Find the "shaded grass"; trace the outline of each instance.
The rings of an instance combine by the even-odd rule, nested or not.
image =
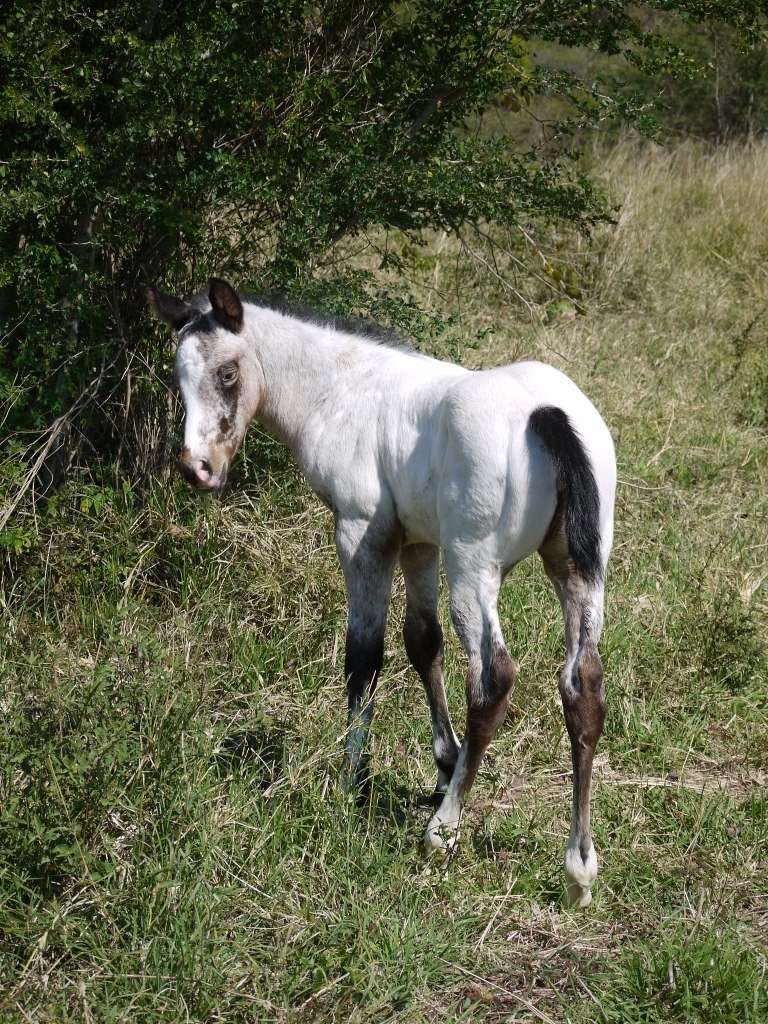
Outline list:
[[[607,182],[625,201],[619,224],[586,247],[555,237],[589,296],[587,316],[523,320],[502,288],[436,245],[414,286],[457,313],[461,329],[442,346],[475,367],[531,355],[558,364],[580,383],[603,411],[618,442],[621,479],[603,651],[609,688],[609,718],[597,758],[594,827],[602,868],[592,908],[582,915],[561,909],[561,857],[568,826],[570,763],[555,681],[562,654],[561,613],[536,562],[520,565],[501,595],[501,618],[522,674],[508,718],[481,772],[457,855],[445,865],[426,862],[418,851],[434,777],[423,696],[401,650],[402,586],[397,584],[373,745],[371,797],[361,808],[337,790],[345,702],[341,674],[345,600],[332,546],[332,525],[276,445],[256,434],[238,485],[223,501],[197,500],[176,483],[147,499],[76,482],[37,514],[35,546],[16,557],[3,578],[2,731],[0,770],[0,1018],[10,1021],[489,1020],[756,1022],[765,1018],[768,719],[766,703],[766,455],[763,410],[766,342],[764,223],[768,214],[768,154],[765,149],[664,153],[624,147],[601,164]],[[446,656],[450,706],[462,721],[463,662],[452,638]]]

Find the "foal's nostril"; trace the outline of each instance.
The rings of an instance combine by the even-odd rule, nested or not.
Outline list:
[[[187,452],[182,454],[178,461],[178,466],[183,476],[190,485],[197,488],[208,489],[212,487],[213,473],[211,464],[207,459],[199,458],[192,458]]]
[[[182,459],[179,459],[177,464],[181,473],[187,482],[193,486],[196,486],[198,482],[197,475],[190,465]]]

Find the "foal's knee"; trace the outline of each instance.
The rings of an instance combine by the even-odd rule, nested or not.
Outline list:
[[[491,661],[490,670],[490,681],[489,690],[492,702],[506,702],[517,678],[518,668],[516,664],[504,647],[498,647],[494,651]]]

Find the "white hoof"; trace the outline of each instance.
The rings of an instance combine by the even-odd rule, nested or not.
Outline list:
[[[591,843],[586,857],[582,857],[581,852],[578,846],[568,847],[565,856],[566,894],[566,905],[581,909],[589,906],[592,900],[591,888],[598,874],[598,863],[594,847]]]
[[[566,885],[566,894],[564,902],[566,907],[577,909],[583,909],[589,906],[592,901],[592,892],[590,888],[586,888],[576,883],[571,882]]]
[[[430,821],[427,827],[424,838],[424,845],[427,853],[439,853],[444,855],[449,853],[455,848],[459,835],[458,822],[443,822],[435,816]]]

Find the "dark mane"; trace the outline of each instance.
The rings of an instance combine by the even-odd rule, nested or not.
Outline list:
[[[412,345],[393,331],[369,319],[354,317],[341,317],[311,307],[281,295],[256,295],[245,292],[238,292],[243,300],[258,307],[271,310],[319,327],[328,327],[343,333],[351,334],[372,342],[390,347],[411,350]]]

